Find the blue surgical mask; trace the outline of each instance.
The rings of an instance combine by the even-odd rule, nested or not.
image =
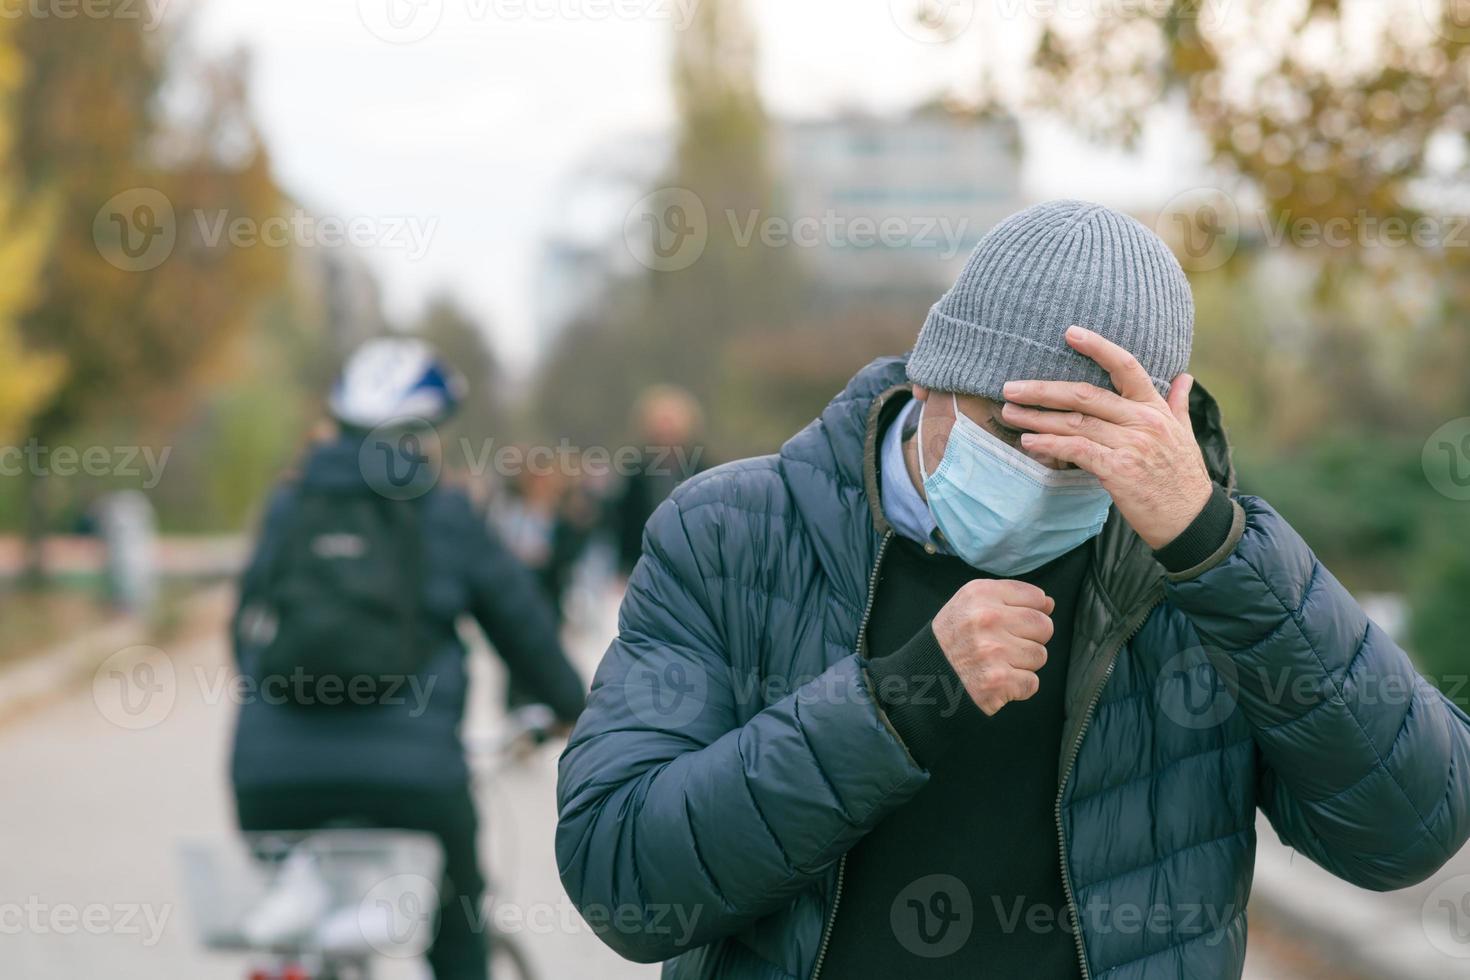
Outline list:
[[[996,437],[959,411],[954,396],[955,421],[939,466],[930,474],[924,468],[921,408],[918,452],[920,472],[930,510],[948,546],[969,565],[997,575],[1012,576],[1028,572],[1066,553],[1099,533],[1105,523],[1112,499],[1095,476],[1080,469],[1054,470]]]

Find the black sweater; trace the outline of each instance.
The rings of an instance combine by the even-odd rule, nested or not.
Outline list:
[[[1079,975],[1062,882],[1053,811],[1075,600],[1088,566],[1091,545],[1084,545],[1018,579],[1036,584],[1055,600],[1054,631],[1036,695],[986,716],[971,701],[935,639],[930,620],[965,582],[990,577],[955,557],[927,553],[918,543],[895,537],[884,560],[868,633],[869,676],[880,704],[917,761],[932,778],[913,798],[884,820],[849,853],[842,896],[823,974],[831,978],[1028,977],[1043,980]]]
[[[1091,557],[1091,541],[1020,578],[1041,588],[1055,600],[1054,631],[1035,697],[1007,705],[988,718],[970,701],[932,632],[932,618],[965,582],[990,576],[953,557],[928,553],[918,543],[895,536],[881,570],[867,637],[868,673],[877,700],[916,761],[930,772],[930,782],[850,851],[824,972],[830,978],[1023,977],[1039,980],[1080,976],[1062,879],[1054,812],[1067,671],[1073,636],[1075,603]],[[1219,486],[1190,527],[1154,555],[1168,572],[1186,571],[1218,549],[1229,533],[1233,507]]]

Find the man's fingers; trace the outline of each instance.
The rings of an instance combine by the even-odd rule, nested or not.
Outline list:
[[[1026,700],[1035,695],[1039,690],[1039,677],[1034,671],[1022,669],[1012,669],[1010,675],[1007,680],[1006,689],[1011,701],[1021,701]]]
[[[1047,651],[1043,643],[1030,641],[1016,644],[1013,650],[1010,659],[1011,666],[1017,669],[1033,672],[1040,670],[1045,664],[1047,660]]]
[[[1115,449],[1125,441],[1125,426],[1076,411],[1055,411],[1031,408],[1008,402],[1003,408],[1002,417],[1008,425],[1033,432],[1060,435],[1075,435],[1084,437]]]
[[[1050,640],[1054,631],[1054,624],[1049,614],[1033,608],[1017,607],[1008,607],[1003,622],[1007,632],[1015,637],[1044,644]]]
[[[984,591],[997,598],[1006,605],[1031,608],[1049,614],[1054,607],[1054,601],[1040,588],[1029,583],[1006,579],[976,579],[969,586]]]
[[[1108,372],[1114,386],[1121,395],[1133,401],[1146,402],[1157,400],[1159,396],[1147,372],[1130,352],[1100,335],[1076,325],[1067,328],[1066,339],[1075,350],[1093,360]]]
[[[1144,409],[1139,403],[1131,401],[1111,391],[1083,382],[1021,380],[1008,382],[1002,390],[1007,402],[1002,410],[1003,418],[1012,404],[1075,412],[1115,424],[1125,424],[1139,418]]]
[[[1021,436],[1021,446],[1029,453],[1040,453],[1075,465],[1102,478],[1111,451],[1106,446],[1083,437],[1046,434],[1026,433]]]
[[[1170,410],[1177,420],[1186,426],[1192,428],[1192,423],[1189,412],[1189,401],[1194,382],[1193,376],[1183,372],[1173,380],[1167,400]]]

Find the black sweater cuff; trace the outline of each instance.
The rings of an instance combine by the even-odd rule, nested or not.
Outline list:
[[[876,698],[896,732],[918,764],[927,769],[953,745],[955,728],[970,711],[978,711],[939,644],[930,622],[894,653],[867,662],[866,669]]]
[[[1216,483],[1209,500],[1188,527],[1169,543],[1154,551],[1154,557],[1169,573],[1178,573],[1194,567],[1207,559],[1219,549],[1229,535],[1233,519],[1233,510],[1228,493]]]

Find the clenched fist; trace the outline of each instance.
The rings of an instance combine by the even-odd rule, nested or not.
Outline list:
[[[979,579],[962,586],[933,619],[933,630],[941,648],[964,685],[969,696],[986,715],[993,715],[1009,702],[1029,699],[1040,689],[1037,672],[1047,660],[1045,645],[1053,634],[1052,614],[1056,602],[1037,587],[1020,581]]]

